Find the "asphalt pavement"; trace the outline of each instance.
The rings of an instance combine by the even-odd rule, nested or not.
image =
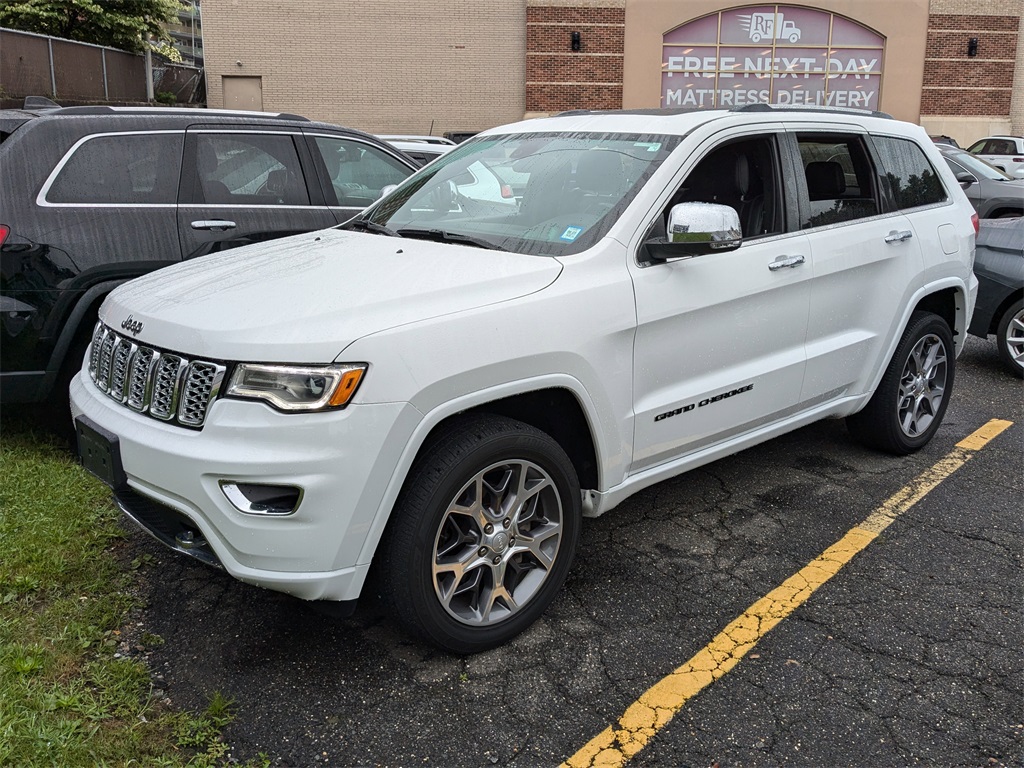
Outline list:
[[[578,557],[565,589],[540,622],[505,647],[471,657],[453,657],[410,639],[370,600],[350,620],[333,620],[284,595],[263,591],[163,549],[139,531],[129,537],[127,557],[143,559],[136,582],[147,607],[133,618],[124,649],[151,664],[155,696],[181,708],[202,709],[215,690],[235,700],[236,719],[224,731],[237,759],[266,754],[275,766],[532,766],[602,764],[583,754],[586,744],[621,721],[637,699],[707,647],[737,617],[816,558],[993,418],[1015,422],[910,507],[763,637],[730,669],[671,712],[628,763],[637,766],[1020,766],[1024,758],[1024,386],[1001,369],[994,343],[971,338],[958,366],[954,398],[936,438],[922,451],[902,459],[879,455],[854,444],[841,421],[824,421],[646,490],[597,520],[585,521]],[[132,640],[145,632],[162,636],[164,644],[139,651]]]

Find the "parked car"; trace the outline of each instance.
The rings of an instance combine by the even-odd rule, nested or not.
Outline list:
[[[395,141],[425,143],[434,145],[445,146],[456,146],[456,142],[443,136],[425,135],[399,134],[379,134],[378,137],[386,141]]]
[[[101,307],[87,363],[70,388],[83,464],[112,487],[119,507],[166,544],[250,583],[350,610],[371,571],[398,620],[432,643],[462,654],[504,643],[536,620],[560,590],[579,545],[582,517],[600,515],[645,487],[823,418],[845,418],[853,436],[876,449],[902,455],[927,445],[943,420],[978,288],[972,265],[978,218],[946,163],[921,127],[858,111],[757,107],[728,110],[573,113],[491,129],[419,171],[369,209],[343,226],[178,264],[115,289]],[[496,212],[490,187],[468,188],[455,183],[470,167],[508,163],[526,179],[521,198]]]
[[[946,135],[930,135],[929,137],[935,144],[951,146],[956,148],[960,148],[959,145],[955,139]]]
[[[949,146],[938,146],[941,152],[980,217],[984,219],[991,218],[1014,217],[1024,215],[1024,179],[1014,179],[977,156]]]
[[[117,285],[162,266],[238,246],[336,225],[374,202],[384,186],[405,180],[415,166],[391,146],[367,134],[291,115],[174,108],[47,107],[37,101],[34,109],[0,111],[0,319],[0,400],[5,403],[41,400],[52,394],[66,401],[69,378],[79,367],[103,298]]]
[[[978,299],[969,329],[971,334],[984,338],[994,333],[1001,359],[1014,375],[1024,378],[1024,217],[1009,221],[983,221],[978,236],[974,271],[979,281]]]
[[[378,138],[382,139],[414,161],[417,167],[423,166],[456,147],[455,143],[441,137],[393,136],[379,135]]]
[[[1024,137],[1014,136],[994,136],[984,138],[979,140],[966,149],[969,153],[977,155],[1014,178],[1024,178]]]

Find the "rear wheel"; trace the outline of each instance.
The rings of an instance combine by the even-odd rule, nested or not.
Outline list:
[[[914,312],[876,392],[862,411],[847,418],[847,425],[852,435],[866,445],[895,455],[904,455],[920,449],[930,441],[941,423],[951,395],[955,371],[955,354],[950,329],[943,319],[930,312]]]
[[[1024,378],[1024,300],[1018,300],[1004,312],[997,326],[997,343],[1001,359],[1008,368],[1018,377]]]
[[[457,653],[474,653],[500,645],[526,629],[542,614],[564,583],[576,548],[582,514],[579,484],[572,464],[560,446],[550,436],[526,424],[498,416],[478,415],[457,420],[416,460],[397,503],[382,546],[378,574],[384,594],[402,625],[434,644]]]

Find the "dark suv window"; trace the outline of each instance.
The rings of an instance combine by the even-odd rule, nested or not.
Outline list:
[[[175,204],[184,133],[170,133],[103,135],[89,138],[78,146],[54,180],[45,196],[47,202],[62,204]]]
[[[936,171],[918,145],[909,140],[889,137],[876,137],[874,142],[878,152],[895,201],[898,208],[905,209],[942,202],[948,198]]]
[[[862,140],[855,136],[827,135],[801,136],[797,138],[804,171],[810,207],[800,226],[804,229],[844,222],[875,215],[880,212],[875,187],[873,169]]]
[[[310,201],[292,134],[232,134],[210,133],[198,135],[196,139],[196,166],[198,177],[197,201],[211,204],[308,206]]]

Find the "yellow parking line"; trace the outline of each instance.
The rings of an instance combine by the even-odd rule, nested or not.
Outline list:
[[[893,522],[1014,422],[992,420],[956,445],[953,451],[892,496],[860,524],[854,527],[813,561],[747,609],[692,658],[646,691],[625,712],[615,726],[609,726],[563,763],[561,768],[609,768],[622,765],[636,754],[666,725],[691,697],[728,672],[773,628],[794,611]]]

